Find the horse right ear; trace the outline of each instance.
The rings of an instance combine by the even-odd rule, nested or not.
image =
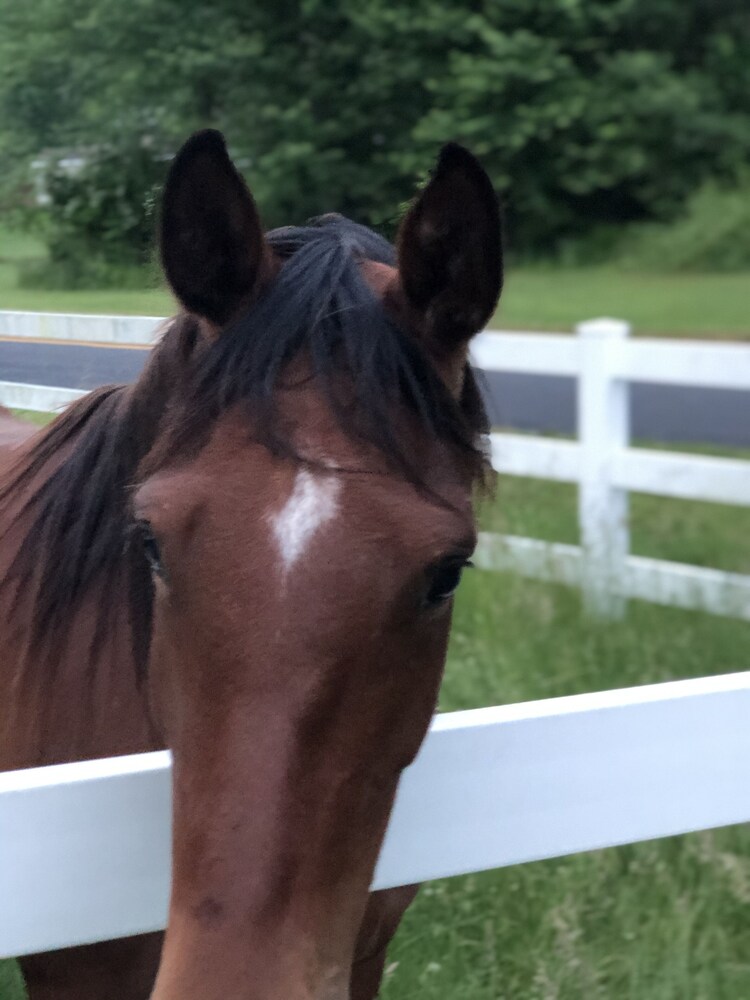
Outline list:
[[[206,130],[192,136],[178,152],[171,166],[164,190],[160,226],[161,258],[165,274],[177,298],[187,310],[221,327],[253,296],[264,269],[264,262],[269,256],[256,205],[244,181],[229,158],[223,136],[218,131]]]
[[[497,197],[487,174],[471,153],[456,143],[449,143],[442,150],[431,179],[411,206],[401,225],[397,239],[399,269],[403,290],[433,349],[441,355],[465,348],[472,336],[482,329],[496,308],[502,285],[503,267],[500,211]]]

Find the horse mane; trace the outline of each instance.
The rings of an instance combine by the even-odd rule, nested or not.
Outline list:
[[[135,385],[101,387],[71,406],[40,435],[0,484],[0,511],[7,519],[4,534],[23,518],[23,538],[0,585],[17,584],[11,614],[17,611],[22,600],[31,600],[30,648],[51,662],[84,599],[96,582],[108,582],[107,599],[99,602],[90,654],[92,661],[109,630],[116,587],[127,589],[134,657],[139,668],[145,669],[150,641],[152,581],[140,547],[130,543],[129,495],[146,456],[151,472],[168,458],[202,447],[218,417],[233,406],[244,406],[255,436],[274,451],[296,456],[276,418],[275,392],[290,361],[304,352],[343,430],[376,446],[401,473],[421,487],[418,465],[400,439],[398,417],[406,409],[426,432],[456,448],[475,478],[482,479],[488,464],[479,437],[487,428],[480,395],[468,367],[461,400],[454,401],[418,341],[395,325],[361,275],[361,262],[394,263],[392,245],[373,232],[340,216],[325,216],[306,226],[277,229],[266,237],[283,264],[275,282],[248,313],[209,344],[200,337],[197,320],[185,314],[172,321]]]

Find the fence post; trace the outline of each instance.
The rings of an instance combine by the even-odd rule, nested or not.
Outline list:
[[[581,452],[581,472],[578,502],[580,539],[583,552],[583,599],[586,610],[595,617],[616,619],[625,615],[626,601],[619,588],[629,550],[628,492],[613,486],[611,479],[611,458],[613,451],[629,444],[629,385],[627,381],[613,377],[611,359],[614,351],[630,334],[629,324],[620,320],[601,318],[579,323],[576,330],[580,343],[581,363],[578,387],[578,433]]]

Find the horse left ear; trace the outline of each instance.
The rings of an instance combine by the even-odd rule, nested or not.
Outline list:
[[[499,203],[489,177],[475,157],[460,145],[452,143],[443,147],[431,180],[416,199],[402,222],[397,239],[398,260],[402,287],[408,301],[434,350],[441,354],[449,353],[467,344],[471,337],[483,328],[495,311],[502,287],[502,241]]]
[[[162,263],[167,278],[176,296],[189,311],[219,326],[224,325],[252,296],[264,273],[264,264],[269,256],[256,205],[243,179],[230,160],[223,136],[218,131],[204,130],[193,135],[178,152],[171,166],[164,190],[160,224],[160,242]]]

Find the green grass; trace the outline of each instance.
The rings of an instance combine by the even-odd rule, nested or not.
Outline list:
[[[750,997],[750,948],[748,941],[750,894],[750,830],[736,827],[435,882],[426,886],[408,913],[391,950],[384,1000],[674,1000],[739,1000]],[[750,624],[633,601],[623,622],[596,624],[582,616],[579,595],[571,589],[476,571],[468,575],[460,590],[440,710],[451,710],[750,669]],[[750,572],[750,510],[637,496],[632,503],[633,549],[643,554]],[[558,540],[577,542],[574,490],[559,484],[507,478],[482,518],[488,527]]]
[[[504,327],[534,330],[570,330],[577,322],[606,314],[630,320],[636,333],[650,333],[662,336],[715,337],[750,340],[750,312],[748,308],[749,274],[692,274],[687,276],[624,272],[611,267],[548,268],[509,267],[505,290],[496,322]],[[0,228],[0,309],[129,314],[168,315],[174,311],[174,301],[165,289],[74,291],[37,291],[17,287],[17,266],[20,261],[37,258],[45,252],[40,242],[27,234],[19,234]]]
[[[628,320],[636,333],[669,336],[750,340],[749,275],[745,273],[680,275],[623,271],[610,267],[581,267],[577,268],[510,268],[496,322],[507,328],[568,331],[579,321],[600,316],[612,316]]]
[[[163,316],[175,312],[174,300],[165,289],[124,290],[110,289],[83,291],[52,291],[18,288],[18,266],[22,261],[37,259],[45,254],[43,246],[35,237],[28,234],[19,234],[0,227],[0,309],[82,313],[148,315]]]
[[[20,971],[16,963],[8,960],[0,960],[0,1000],[25,1000],[26,995]]]
[[[54,414],[46,412],[40,412],[22,409],[12,409],[11,411],[14,415],[23,419],[40,427],[50,423],[54,418]]]

